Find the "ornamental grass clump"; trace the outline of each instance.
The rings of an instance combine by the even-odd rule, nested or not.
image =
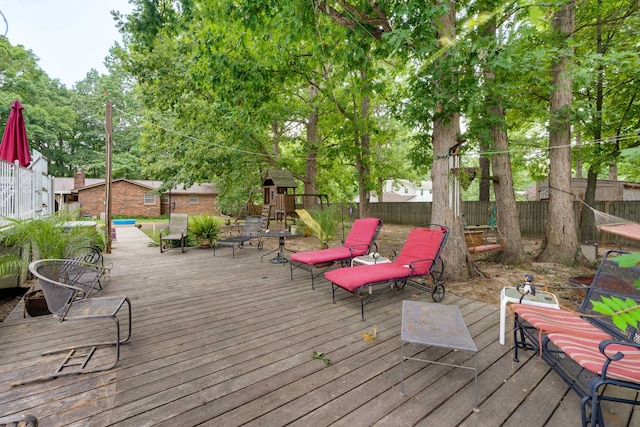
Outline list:
[[[74,257],[82,248],[93,247],[104,248],[104,235],[96,227],[68,226],[72,218],[69,214],[56,214],[34,219],[24,219],[4,218],[0,227],[0,237],[4,250],[0,257],[0,277],[7,277],[19,274],[20,270],[33,261],[39,259],[61,259]]]

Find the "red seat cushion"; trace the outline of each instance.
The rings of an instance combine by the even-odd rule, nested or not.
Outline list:
[[[607,359],[599,350],[599,345],[602,340],[598,338],[577,336],[572,334],[558,333],[548,334],[549,339],[559,348],[572,359],[586,369],[596,374],[601,374],[603,365]],[[621,351],[625,355],[621,360],[612,362],[607,369],[607,378],[609,378],[637,383],[640,383],[640,349],[619,344],[611,344],[604,349],[608,356],[612,356]]]
[[[600,341],[612,338],[603,331],[577,315],[577,314],[569,311],[523,304],[512,304],[509,308],[537,329],[545,333],[562,333],[571,334],[576,336],[589,337],[600,340]]]
[[[482,245],[471,247],[468,248],[469,252],[472,253],[480,253],[490,251],[498,250],[502,249],[502,245],[500,244],[485,244],[487,245]]]
[[[340,247],[338,248],[332,248],[321,250],[312,251],[296,253],[291,254],[291,260],[297,262],[309,265],[313,265],[326,262],[337,261],[351,258],[351,251],[345,247]]]
[[[365,285],[380,282],[405,278],[411,276],[411,269],[394,263],[382,263],[380,264],[366,265],[341,268],[324,273],[325,278],[329,281],[340,287],[352,292],[357,289]]]
[[[360,218],[355,221],[342,247],[313,251],[304,252],[292,254],[291,259],[295,262],[311,265],[327,262],[345,260],[354,257],[364,255],[368,250],[376,236],[376,231],[381,223],[379,219],[375,218]]]

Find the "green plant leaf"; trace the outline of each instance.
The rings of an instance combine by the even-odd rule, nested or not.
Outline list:
[[[311,216],[306,209],[298,209],[294,212],[296,212],[300,219],[306,226],[316,237],[321,234],[321,230],[320,226]]]
[[[612,316],[615,312],[615,310],[614,310],[606,304],[604,302],[591,300],[592,306],[593,306],[593,310],[599,313]]]
[[[640,252],[633,252],[635,253],[624,254],[619,256],[615,258],[615,262],[616,261],[620,267],[627,268],[635,266],[640,263]]]

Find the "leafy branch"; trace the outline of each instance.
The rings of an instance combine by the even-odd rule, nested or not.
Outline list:
[[[597,312],[611,317],[614,324],[624,332],[630,326],[637,329],[640,319],[640,305],[634,300],[630,298],[623,299],[616,297],[602,297],[602,301],[598,301],[590,300],[593,306],[593,310]],[[633,267],[640,264],[640,252],[620,255],[615,260],[620,267],[627,268]],[[633,285],[640,291],[640,279],[637,279]]]

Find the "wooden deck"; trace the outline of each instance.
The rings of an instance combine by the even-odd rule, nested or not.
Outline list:
[[[414,289],[395,290],[366,307],[366,321],[361,321],[357,298],[342,292],[336,304],[332,304],[330,286],[321,279],[312,292],[308,273],[298,270],[291,282],[288,267],[259,261],[263,252],[248,248],[237,251],[234,260],[229,248],[216,251],[197,249],[160,254],[158,248],[147,247],[147,239],[137,228],[121,227],[108,260],[113,263],[112,282],[103,295],[129,295],[133,306],[133,338],[124,346],[118,367],[100,374],[77,375],[11,388],[10,383],[53,371],[60,356],[39,356],[42,351],[103,334],[109,325],[90,328],[84,322],[59,324],[49,316],[24,319],[20,304],[0,327],[0,415],[31,413],[39,418],[42,426],[245,425],[283,425],[316,426],[327,425],[522,426],[576,426],[580,424],[579,399],[536,355],[523,356],[519,364],[512,361],[511,337],[503,347],[498,341],[499,316],[498,301],[493,306],[449,293],[443,303],[459,305],[479,352],[479,411],[474,411],[473,371],[413,361],[405,361],[405,396],[400,395],[400,327],[402,299],[431,301],[430,295]],[[408,346],[409,353],[450,363],[473,363],[468,353]],[[640,425],[640,416],[628,405],[607,405],[608,426]],[[365,342],[359,334],[370,331],[377,324],[377,338],[374,343]],[[327,366],[310,356],[314,350],[324,352],[332,362]],[[103,350],[98,361],[112,354],[112,350]]]

